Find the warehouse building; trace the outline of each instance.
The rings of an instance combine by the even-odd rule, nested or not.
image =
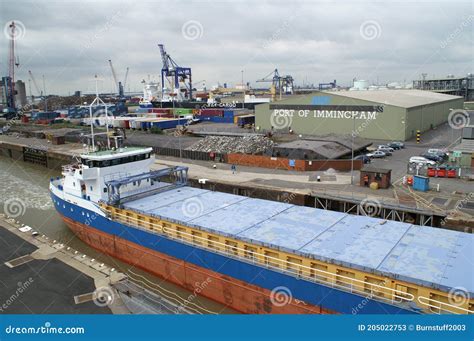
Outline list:
[[[291,131],[297,134],[316,135],[316,136],[329,134],[348,135],[355,131],[355,136],[369,139],[392,140],[399,140],[404,141],[415,137],[417,130],[425,132],[447,121],[451,109],[462,109],[464,102],[463,97],[418,90],[370,90],[368,91],[326,91],[291,97],[280,101],[256,106],[256,129],[266,132],[271,131]]]

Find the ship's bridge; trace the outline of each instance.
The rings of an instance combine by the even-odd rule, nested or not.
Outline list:
[[[94,152],[86,154],[81,155],[81,163],[91,168],[95,167],[99,168],[119,165],[147,159],[151,158],[152,152],[152,148],[136,147],[123,147],[125,148],[114,149]]]

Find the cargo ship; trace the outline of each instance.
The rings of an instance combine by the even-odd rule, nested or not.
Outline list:
[[[114,149],[98,150],[92,148],[83,154],[77,163],[63,166],[62,177],[50,179],[50,192],[55,208],[65,222],[80,239],[97,250],[152,273],[191,291],[200,286],[200,294],[243,313],[252,314],[285,313],[297,314],[472,314],[474,285],[473,266],[474,239],[472,234],[381,219],[264,200],[190,187],[187,183],[187,167],[180,167],[152,170],[155,158],[151,147],[121,147],[116,140]]]

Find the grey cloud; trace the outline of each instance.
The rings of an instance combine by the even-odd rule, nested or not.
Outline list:
[[[399,2],[395,3],[359,1],[341,4],[324,1],[182,1],[146,1],[56,2],[42,1],[32,2],[7,0],[1,2],[0,15],[3,24],[12,19],[21,21],[26,26],[26,34],[18,43],[18,52],[22,64],[17,72],[18,78],[27,79],[30,68],[38,79],[44,73],[50,91],[63,94],[79,89],[89,90],[94,73],[104,79],[102,86],[105,90],[111,90],[113,86],[107,60],[112,59],[121,79],[126,67],[130,67],[129,83],[132,90],[141,90],[140,81],[149,75],[156,78],[162,65],[157,44],[162,41],[174,59],[183,65],[192,67],[194,81],[205,79],[208,86],[220,82],[239,83],[242,69],[246,80],[253,83],[277,67],[281,73],[291,73],[299,84],[325,82],[337,79],[339,83],[348,84],[355,77],[384,82],[411,80],[418,78],[421,72],[443,76],[449,73],[461,75],[472,71],[473,20],[459,31],[460,24],[474,14],[471,1]],[[198,20],[204,29],[201,39],[186,40],[181,33],[182,25],[190,20]],[[360,26],[369,19],[375,21],[380,27],[379,36],[371,41],[361,37]],[[0,34],[1,72],[6,74],[7,40]],[[455,32],[454,37],[445,42]]]

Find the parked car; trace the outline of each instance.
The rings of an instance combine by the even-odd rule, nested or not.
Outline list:
[[[365,155],[368,157],[371,158],[384,158],[386,155],[386,153],[380,150],[375,150],[377,151],[374,151]]]
[[[369,157],[366,155],[359,155],[355,157],[354,156],[354,160],[362,160],[364,164],[370,163],[371,162],[370,157]]]
[[[393,141],[387,144],[387,145],[392,148],[396,150],[398,150],[404,148],[405,148],[405,147],[404,143],[397,141]]]
[[[426,153],[424,153],[420,155],[420,156],[432,161],[438,162],[442,162],[444,159],[442,156],[434,154]]]
[[[435,155],[440,157],[444,160],[447,160],[448,158],[448,154],[442,150],[438,149],[428,149],[427,154]]]
[[[421,164],[434,165],[432,166],[436,165],[436,162],[432,161],[420,156],[414,156],[409,159],[410,164],[411,163]]]
[[[391,156],[394,151],[394,149],[385,145],[379,145],[377,150],[383,151],[386,155]]]

